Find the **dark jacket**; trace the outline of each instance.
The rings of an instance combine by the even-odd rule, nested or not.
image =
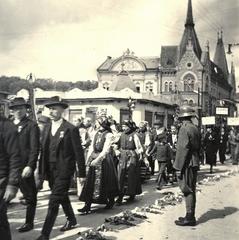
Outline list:
[[[190,166],[193,167],[197,167],[199,166],[199,162],[200,140],[200,133],[197,127],[190,121],[183,121],[183,123],[179,131],[177,145],[177,151],[176,153],[174,165],[173,164],[174,169],[182,171],[184,169]]]
[[[5,191],[6,186],[9,185],[13,186],[18,187],[20,178],[21,176],[22,168],[20,154],[19,141],[17,132],[13,123],[9,120],[1,116],[0,117],[0,200],[2,200],[3,195]]]
[[[81,178],[85,177],[85,163],[84,152],[82,146],[78,128],[70,123],[63,119],[63,122],[58,130],[59,136],[56,145],[56,162],[59,176],[63,178],[72,176],[74,174],[76,162],[78,166],[79,176]],[[45,126],[43,130],[42,139],[42,146],[40,160],[39,165],[39,173],[44,175],[48,169],[49,157],[50,148],[49,150],[49,138],[51,131],[51,123]]]
[[[172,150],[170,146],[168,144],[159,142],[156,142],[156,143],[152,150],[149,154],[150,155],[151,155],[156,152],[156,158],[158,161],[159,162],[167,162],[174,159],[174,155]]]
[[[16,125],[19,136],[19,140],[21,151],[22,166],[23,168],[27,166],[32,167],[30,168],[34,171],[35,170],[39,152],[40,142],[40,131],[38,126],[36,122],[30,119],[25,116],[25,117],[22,118],[20,122]]]

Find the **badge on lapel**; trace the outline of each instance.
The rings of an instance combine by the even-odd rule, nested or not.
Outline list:
[[[22,126],[18,126],[18,132],[19,134],[22,130]]]
[[[60,134],[59,138],[63,138],[64,136],[64,131],[61,131]]]

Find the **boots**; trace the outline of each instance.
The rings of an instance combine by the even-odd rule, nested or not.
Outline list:
[[[17,230],[22,233],[22,232],[26,232],[31,230],[32,228],[33,230],[34,223],[34,219],[35,215],[36,205],[29,205],[27,206],[26,215],[26,221],[24,225]]]
[[[84,207],[80,209],[76,210],[81,213],[86,213],[87,215],[89,211],[90,213],[91,207],[91,203],[85,203]]]
[[[179,226],[195,226],[196,224],[195,214],[193,213],[187,213],[185,218],[181,217],[179,217],[179,219],[175,221],[175,224]]]
[[[77,223],[77,219],[76,221],[75,215],[72,208],[71,203],[66,203],[68,204],[62,204],[62,207],[65,214],[67,218],[67,220],[65,224],[60,230],[61,231],[66,231],[72,229],[72,227],[76,225]]]
[[[41,235],[36,239],[39,240],[49,240],[49,237],[54,224],[57,216],[58,214],[58,207],[56,208],[51,208],[49,209],[44,223],[43,228],[41,232]]]

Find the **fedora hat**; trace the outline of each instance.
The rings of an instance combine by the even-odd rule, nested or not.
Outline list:
[[[21,97],[17,97],[13,99],[13,100],[10,104],[9,108],[12,109],[15,107],[20,106],[25,106],[27,108],[31,108],[31,105],[24,100],[25,99]]]
[[[64,101],[58,96],[54,96],[50,98],[48,102],[48,103],[45,104],[46,107],[49,108],[56,105],[60,106],[65,109],[68,108],[68,104]]]

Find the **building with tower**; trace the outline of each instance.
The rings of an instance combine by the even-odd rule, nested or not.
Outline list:
[[[122,56],[116,57],[108,57],[100,66],[97,70],[99,82],[99,87],[110,90],[115,83],[122,65],[123,63],[125,72],[133,82],[137,92],[151,92],[155,95],[161,94],[166,97],[170,98],[179,105],[186,101],[196,109],[201,109],[202,116],[206,116],[215,115],[216,106],[222,102],[229,108],[229,116],[235,116],[236,111],[235,100],[235,72],[232,64],[230,73],[228,69],[226,57],[223,41],[223,33],[218,34],[217,44],[213,62],[210,57],[210,50],[209,41],[206,42],[203,51],[200,45],[196,32],[193,17],[192,1],[188,0],[185,27],[179,46],[162,46],[160,56],[150,57],[140,57],[128,49],[124,52]]]

